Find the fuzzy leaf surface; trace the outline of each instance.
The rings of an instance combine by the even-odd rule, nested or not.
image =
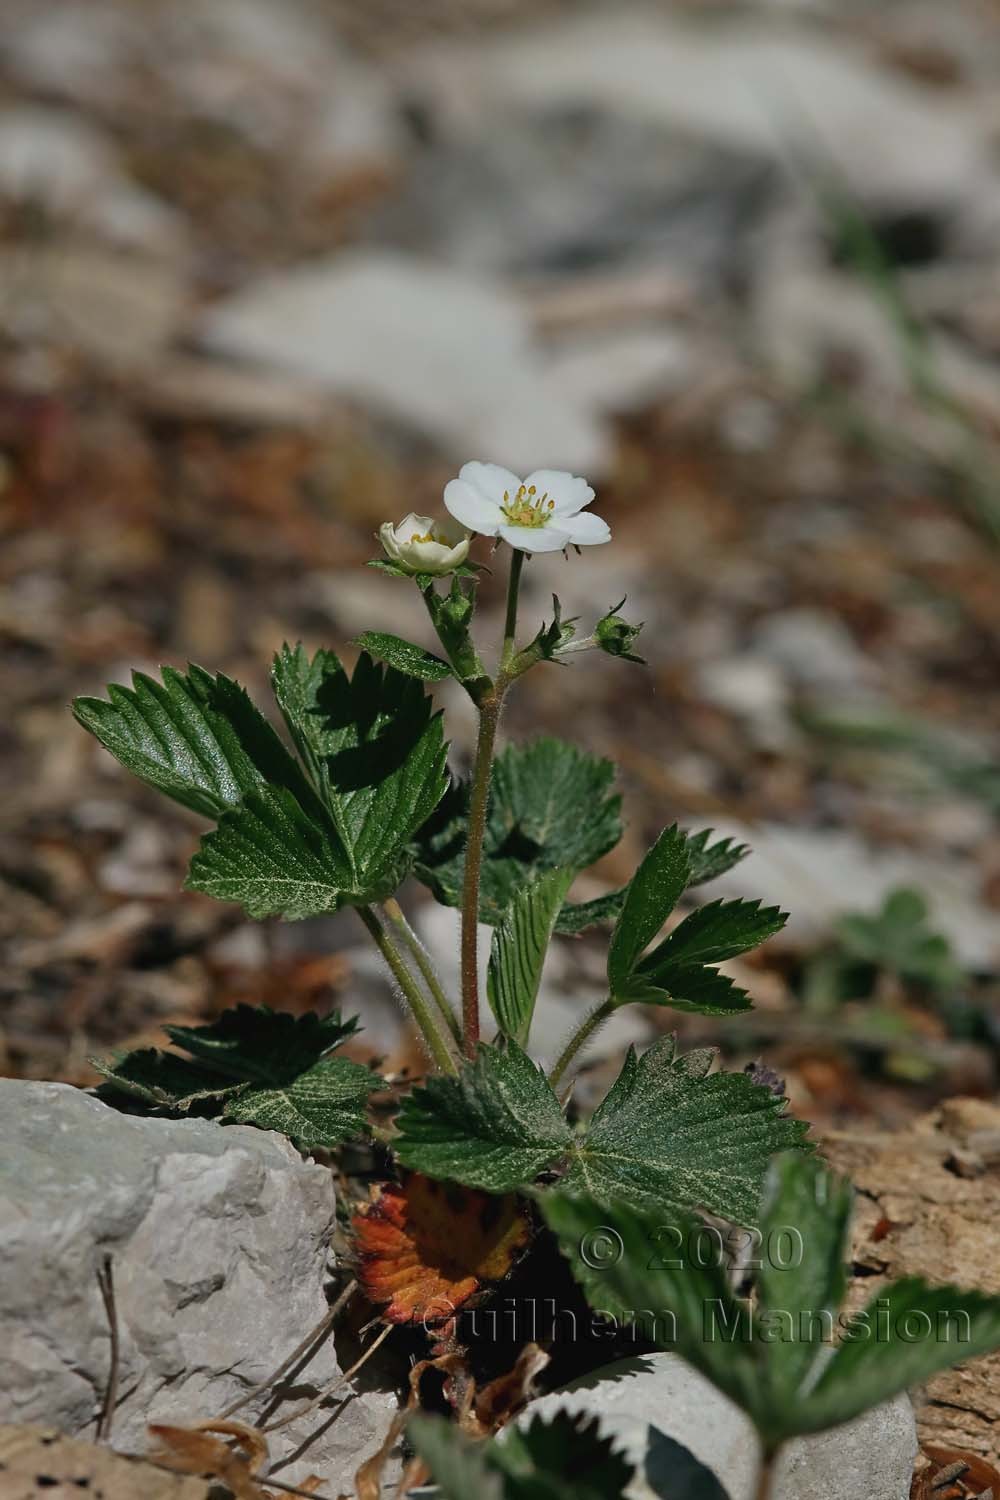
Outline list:
[[[687,886],[690,875],[690,864],[687,853],[687,836],[674,824],[662,833],[643,860],[629,884],[622,911],[611,938],[607,969],[611,993],[616,996],[622,991],[643,952],[661,928]]]
[[[480,905],[480,920],[495,926],[507,912],[516,893],[542,873],[560,867],[578,874],[614,846],[621,836],[620,797],[613,793],[614,768],[611,762],[587,754],[555,738],[542,738],[526,746],[510,746],[500,753],[495,764],[484,844]],[[468,786],[456,783],[434,817],[419,833],[415,872],[443,905],[460,906],[462,892]]]
[[[193,665],[186,674],[168,666],[162,669],[162,683],[143,673],[133,673],[131,689],[115,683],[108,687],[108,700],[89,697],[76,698],[73,706],[76,719],[133,774],[189,809],[215,819],[226,809],[238,803],[250,791],[269,784],[284,788],[308,808],[316,802],[305,776],[274,730],[239,684],[220,673],[215,676]]]
[[[775,1152],[802,1146],[808,1127],[784,1114],[785,1102],[740,1073],[709,1073],[714,1056],[710,1049],[677,1055],[675,1039],[667,1036],[648,1049],[640,1059],[630,1047],[621,1072],[581,1138],[574,1142],[564,1188],[606,1200],[625,1200],[641,1207],[703,1207],[743,1225],[757,1223],[762,1186],[769,1159]]]
[[[546,873],[517,893],[503,922],[494,928],[488,975],[488,995],[490,1006],[502,1032],[523,1047],[527,1045],[545,957],[556,919],[573,878],[573,872],[557,869]]]
[[[666,989],[670,989],[670,976],[678,969],[703,964],[715,964],[736,956],[758,945],[785,925],[787,914],[774,907],[763,907],[760,902],[735,899],[710,903],[693,911],[654,949],[639,962],[636,970]]]
[[[433,1075],[404,1099],[397,1121],[399,1133],[392,1145],[401,1164],[433,1177],[450,1179],[494,1193],[506,1193],[529,1181],[567,1149],[573,1136],[556,1097],[543,1072],[511,1041],[503,1048],[481,1045],[474,1062],[465,1065],[457,1077]]]
[[[438,682],[452,676],[453,672],[449,664],[425,649],[394,634],[378,632],[364,632],[353,643],[374,658],[383,661],[404,675],[426,682]]]

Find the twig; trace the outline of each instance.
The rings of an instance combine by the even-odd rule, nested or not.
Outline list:
[[[320,1391],[304,1405],[296,1411],[261,1429],[267,1435],[287,1426],[309,1413],[332,1395],[355,1375],[375,1352],[393,1330],[396,1325],[389,1323],[348,1370],[339,1375],[331,1384]]]
[[[320,1321],[281,1364],[264,1380],[251,1388],[222,1412],[214,1419],[218,1421],[227,1419],[256,1397],[266,1391],[293,1367],[298,1359],[333,1326],[336,1319],[358,1288],[358,1282],[352,1279],[338,1297],[332,1306]]]
[[[97,1278],[108,1322],[110,1335],[110,1370],[102,1410],[99,1416],[95,1436],[98,1441],[110,1439],[113,1417],[117,1401],[120,1349],[119,1330],[113,1280],[112,1257],[107,1253],[97,1271]]]

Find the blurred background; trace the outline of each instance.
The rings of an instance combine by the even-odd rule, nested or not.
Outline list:
[[[264,928],[180,888],[199,824],[129,778],[71,721],[69,700],[139,668],[192,660],[237,676],[264,702],[269,656],[285,637],[342,648],[363,628],[428,638],[416,591],[363,568],[379,521],[439,509],[442,485],[467,458],[570,468],[593,481],[615,542],[570,561],[539,557],[527,568],[522,624],[536,629],[553,591],[587,622],[626,595],[649,667],[590,657],[528,677],[505,722],[511,737],[552,730],[620,763],[628,833],[576,893],[591,896],[626,879],[650,837],[670,821],[742,835],[756,851],[721,887],[783,904],[789,929],[734,969],[759,1002],[753,1015],[721,1026],[681,1017],[684,1039],[721,1040],[737,1065],[761,1055],[785,1074],[796,1110],[816,1120],[900,1123],[948,1093],[995,1094],[1000,1036],[1000,667],[1000,9],[995,0],[748,0],[741,4],[533,0],[3,0],[0,48],[0,753],[0,1073],[93,1082],[87,1055],[158,1038],[161,1022],[209,1017],[237,999],[363,1010],[362,1054],[420,1063],[354,918]],[[558,942],[545,976],[550,1000],[544,1053],[599,991],[603,944],[597,934]],[[678,1017],[635,1012],[590,1054],[594,1091],[617,1069],[623,1037],[674,1027]],[[454,917],[412,890],[409,906],[446,966],[455,941]],[[483,635],[500,634],[499,581],[484,583]],[[471,726],[462,701],[448,696],[460,764]]]

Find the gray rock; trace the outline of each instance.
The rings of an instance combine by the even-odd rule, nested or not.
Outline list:
[[[572,399],[546,371],[531,341],[527,316],[515,299],[492,282],[445,271],[404,256],[373,252],[348,254],[264,278],[209,310],[200,334],[208,348],[308,377],[324,388],[355,399],[431,437],[456,459],[501,457],[516,470],[546,464],[572,468],[590,475],[605,467],[609,457],[608,435],[589,407]]]
[[[0,1288],[0,1341],[5,1352],[0,1421],[53,1423],[70,1435],[92,1435],[109,1374],[109,1329],[96,1274],[105,1256],[110,1256],[120,1333],[119,1396],[111,1433],[113,1446],[131,1454],[145,1452],[147,1421],[189,1422],[212,1417],[268,1375],[318,1323],[327,1305],[324,1290],[335,1204],[332,1176],[275,1134],[196,1120],[169,1121],[128,1116],[67,1085],[0,1080],[0,1255],[5,1269]],[[392,1418],[396,1399],[387,1393],[368,1392],[314,1412],[275,1435],[271,1455],[286,1482],[317,1472],[328,1490],[351,1489],[356,1466],[378,1447]],[[294,1404],[337,1377],[338,1364],[328,1339],[296,1376]],[[251,1403],[241,1415],[252,1419],[261,1409]]]
[[[549,1417],[559,1410],[600,1416],[603,1432],[618,1439],[636,1465],[651,1470],[652,1427],[678,1442],[717,1477],[732,1500],[752,1500],[759,1467],[759,1444],[751,1422],[733,1402],[676,1355],[661,1353],[615,1363],[568,1387],[532,1402],[521,1422],[536,1413]],[[906,1500],[917,1450],[915,1423],[909,1398],[903,1395],[834,1430],[790,1443],[778,1461],[773,1500]],[[630,1500],[651,1500],[658,1492],[641,1476],[629,1487]]]

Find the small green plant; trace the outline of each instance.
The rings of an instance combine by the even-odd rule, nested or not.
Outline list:
[[[813,958],[806,971],[805,1002],[813,1011],[831,1010],[840,1000],[864,998],[878,993],[882,981],[905,984],[938,996],[961,983],[962,972],[948,939],[931,927],[928,903],[920,891],[907,887],[898,887],[888,893],[876,914],[853,912],[843,914],[836,923],[833,943]]]
[[[711,1051],[678,1055],[672,1038],[661,1040],[640,1058],[630,1049],[616,1083],[589,1122],[572,1124],[559,1094],[569,1071],[605,1019],[626,1005],[645,1004],[725,1016],[747,1010],[751,999],[717,968],[781,928],[785,914],[749,900],[716,901],[696,908],[663,937],[664,924],[689,889],[730,868],[747,852],[743,846],[671,826],[662,833],[626,887],[589,903],[567,899],[575,877],[618,843],[622,830],[612,764],[554,738],[495,751],[506,695],[529,670],[601,650],[634,663],[638,629],[612,608],[582,637],[554,597],[552,618],[523,643],[517,636],[519,586],[528,555],[606,542],[611,532],[588,508],[594,491],[569,474],[541,470],[524,481],[495,465],[469,464],[446,489],[447,522],[413,515],[380,531],[385,555],[371,566],[417,587],[440,643],[441,655],[388,633],[365,632],[352,674],[330,650],[283,647],[274,660],[271,685],[291,743],[287,744],[237,683],[194,666],[108,688],[108,699],[79,698],[75,716],[121,763],[149,784],[214,822],[190,864],[187,888],[241,904],[251,917],[293,920],[352,907],[381,952],[427,1047],[428,1076],[403,1099],[389,1144],[400,1167],[498,1195],[530,1187],[540,1177],[640,1205],[705,1206],[746,1224],[753,1221],[766,1164],[774,1151],[802,1144],[806,1127],[784,1115],[784,1102],[740,1073],[714,1072]],[[206,1113],[283,1130],[303,1149],[329,1148],[366,1130],[365,1103],[381,1080],[335,1053],[355,1023],[280,1016],[243,1007],[209,1027],[169,1030],[178,1052],[143,1051],[103,1063],[105,1097],[125,1094],[147,1107]],[[546,1073],[527,1054],[546,952],[553,932],[575,933],[597,923],[612,924],[605,1000],[580,1020]],[[461,908],[461,997],[455,1006],[394,898],[410,873],[425,883],[439,902]],[[471,528],[511,547],[504,631],[496,667],[488,670],[473,633],[480,569],[468,561]],[[443,723],[424,686],[450,678],[462,684],[479,714],[478,748],[468,781],[449,773]],[[495,1042],[483,1044],[476,929],[481,920],[495,931],[484,992],[498,1028]]]

